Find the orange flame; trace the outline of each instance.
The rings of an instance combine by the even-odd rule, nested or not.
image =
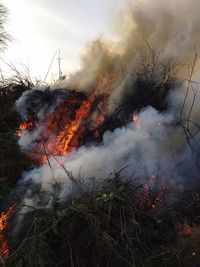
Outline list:
[[[133,114],[132,116],[132,120],[135,124],[137,129],[141,129],[142,125],[141,120],[140,122],[140,118],[138,114]]]
[[[72,151],[80,146],[88,129],[87,119],[90,118],[90,127],[95,129],[104,122],[104,114],[103,109],[106,110],[109,96],[108,90],[111,84],[117,79],[117,75],[113,73],[100,76],[95,89],[88,99],[84,100],[77,99],[75,97],[62,101],[58,107],[51,113],[46,115],[39,124],[41,123],[41,136],[38,137],[36,141],[36,158],[42,165],[47,159],[48,155],[63,155]],[[29,117],[28,121],[21,124],[18,131],[15,133],[20,137],[25,130],[31,131],[37,124]],[[98,131],[93,134],[98,137]],[[96,96],[99,96],[98,101],[96,101]]]
[[[136,123],[139,122],[139,116],[137,114],[133,114],[132,116],[132,120]]]
[[[87,130],[84,124],[84,123],[88,117],[92,107],[95,101],[95,95],[97,95],[101,92],[102,93],[106,92],[108,88],[111,84],[113,82],[118,78],[115,74],[109,74],[111,75],[107,75],[101,76],[96,88],[93,93],[89,98],[89,99],[84,101],[78,110],[77,110],[75,118],[71,123],[65,125],[65,126],[59,134],[58,137],[55,147],[54,154],[59,155],[70,152],[74,149],[78,147],[80,144],[80,139],[83,134]],[[102,113],[98,116],[97,123],[98,124],[104,120],[104,117]],[[106,104],[105,97],[102,103],[102,105],[105,109],[105,102]]]
[[[20,137],[23,133],[25,130],[29,130],[36,126],[36,121],[35,123],[30,115],[28,119],[26,122],[22,122],[19,127],[20,128],[16,131],[16,135]]]
[[[94,95],[92,95],[89,99],[83,102],[81,106],[76,113],[75,120],[70,123],[69,125],[65,125],[63,129],[59,134],[56,144],[54,153],[58,155],[61,155],[72,150],[72,148],[77,148],[79,144],[79,138],[82,134],[84,130],[84,127],[81,128],[81,123],[87,118],[95,99]]]
[[[5,232],[7,228],[8,222],[9,219],[11,215],[15,205],[14,205],[10,207],[9,208],[7,212],[2,212],[0,215],[0,253],[1,257],[6,258],[9,256],[9,247],[8,242],[5,236]]]

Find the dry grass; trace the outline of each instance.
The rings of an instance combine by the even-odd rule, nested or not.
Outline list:
[[[31,208],[24,221],[27,231],[22,233],[16,239],[11,241],[11,253],[6,263],[6,266],[72,266],[76,267],[97,266],[117,266],[150,266],[154,267],[175,266],[179,267],[198,266],[200,262],[199,224],[192,217],[188,218],[183,209],[182,214],[175,215],[177,205],[166,207],[166,202],[164,199],[154,210],[151,204],[156,194],[150,193],[149,198],[145,203],[141,204],[141,198],[144,194],[143,187],[132,182],[126,183],[121,181],[119,177],[114,178],[116,179],[106,181],[104,185],[101,189],[97,189],[91,194],[83,195],[79,198],[72,198],[61,204],[54,198],[50,209],[43,210]],[[186,229],[191,229],[191,231],[185,233],[183,218],[187,223]]]

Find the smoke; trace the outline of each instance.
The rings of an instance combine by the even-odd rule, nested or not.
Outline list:
[[[66,86],[79,88],[77,89],[89,92],[95,89],[95,84],[102,74],[115,72],[118,76],[118,81],[114,88],[110,88],[111,92],[111,101],[115,101],[119,103],[122,95],[127,89],[127,84],[132,83],[141,57],[144,53],[146,44],[159,54],[159,60],[163,63],[171,61],[177,61],[181,63],[180,74],[182,79],[187,79],[189,75],[189,66],[193,60],[194,56],[194,44],[198,51],[200,38],[199,31],[200,18],[199,13],[200,4],[198,0],[188,0],[162,1],[156,0],[152,1],[146,0],[127,1],[123,8],[119,12],[116,17],[115,23],[116,27],[115,32],[118,37],[116,42],[112,42],[102,37],[87,45],[86,50],[81,59],[81,69],[70,77],[65,84]],[[159,75],[159,67],[157,71]],[[197,66],[200,64],[197,61]],[[198,66],[196,70],[198,73]]]
[[[16,111],[19,113],[23,120],[27,120],[30,113],[34,113],[37,114],[38,118],[43,118],[44,114],[53,112],[55,108],[59,103],[62,97],[66,96],[68,93],[67,91],[57,90],[56,92],[47,90],[47,88],[39,87],[41,88],[35,88],[32,90],[28,90],[24,92],[20,98],[16,101],[15,106]]]
[[[148,107],[139,114],[140,120],[136,123],[132,122],[125,127],[117,129],[113,132],[106,132],[103,137],[103,141],[100,145],[94,144],[80,147],[75,153],[70,154],[60,157],[51,157],[47,163],[41,167],[23,174],[23,183],[31,181],[34,185],[38,185],[42,191],[54,192],[55,184],[59,184],[61,188],[59,195],[61,198],[65,197],[70,193],[76,193],[81,194],[85,189],[89,190],[93,186],[103,181],[110,176],[111,172],[118,171],[126,166],[128,166],[122,173],[123,179],[129,179],[134,173],[134,178],[138,178],[142,184],[149,176],[158,174],[160,178],[174,186],[177,186],[177,190],[182,188],[188,179],[188,172],[190,169],[190,175],[196,178],[197,172],[192,154],[185,144],[185,139],[181,128],[177,126],[172,114],[166,113],[167,114],[160,113],[151,107]],[[66,170],[72,174],[76,182],[68,177]],[[187,171],[185,175],[185,168]]]
[[[165,180],[178,187],[182,188],[188,180],[188,172],[193,177],[197,177],[197,171],[191,151],[188,147],[186,140],[186,132],[182,129],[185,124],[184,119],[188,119],[198,124],[200,120],[198,80],[187,87],[187,80],[190,76],[191,64],[194,59],[194,44],[198,48],[200,37],[199,32],[200,18],[199,14],[200,4],[198,0],[151,1],[142,0],[140,1],[128,1],[119,13],[116,23],[116,32],[119,39],[115,44],[101,37],[88,45],[85,53],[81,59],[81,69],[72,75],[65,81],[59,84],[59,87],[81,91],[92,94],[96,89],[102,76],[116,74],[116,80],[106,88],[109,95],[109,105],[115,103],[114,107],[121,105],[125,95],[132,90],[142,63],[153,59],[154,75],[153,79],[158,82],[163,75],[162,64],[167,65],[171,62],[180,62],[179,69],[179,79],[186,82],[170,92],[167,98],[168,110],[160,112],[151,107],[146,107],[139,112],[139,121],[130,123],[112,132],[106,130],[101,144],[92,143],[82,146],[72,153],[62,156],[49,158],[49,162],[40,167],[24,173],[21,183],[32,181],[33,185],[39,185],[42,190],[52,192],[56,184],[61,184],[60,197],[66,196],[76,188],[76,191],[82,190],[81,184],[87,188],[91,187],[93,180],[95,184],[106,179],[112,171],[118,171],[128,165],[123,172],[124,179],[128,179],[133,175],[143,181],[149,176],[158,173]],[[18,109],[26,118],[28,113],[24,107],[25,103],[30,103],[30,92],[25,92],[17,104]],[[24,148],[34,140],[34,135],[24,134],[20,139],[20,143]],[[190,122],[190,134],[199,142],[198,126]],[[41,114],[42,101],[35,96],[33,108],[37,114]],[[192,78],[198,78],[199,66],[199,61],[197,60]],[[55,108],[54,97],[45,109],[52,113],[51,107]],[[76,181],[69,177],[68,172],[71,172]],[[188,88],[189,92],[184,104],[184,99]],[[40,128],[34,132],[39,136]]]

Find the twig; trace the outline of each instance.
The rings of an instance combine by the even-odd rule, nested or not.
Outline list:
[[[196,47],[194,45],[194,54],[195,52],[194,59],[192,65],[192,67],[190,75],[188,82],[188,84],[185,96],[182,107],[180,113],[180,120],[182,120],[182,115],[186,102],[186,101],[188,97],[190,86],[194,72],[196,64],[196,63],[198,56],[196,51]]]
[[[44,79],[43,82],[44,83],[45,83],[50,70],[52,66],[54,60],[58,52],[58,51],[57,49],[53,56],[48,69]]]
[[[1,255],[0,256],[0,260],[3,266],[6,266],[4,261]]]

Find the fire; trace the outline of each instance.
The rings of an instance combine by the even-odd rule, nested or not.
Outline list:
[[[5,232],[7,228],[8,222],[9,219],[11,215],[15,205],[11,206],[7,211],[8,212],[2,212],[0,215],[0,256],[4,258],[7,258],[9,255],[9,249],[8,242],[5,236]]]
[[[64,129],[59,133],[57,141],[55,147],[55,151],[53,152],[57,155],[61,155],[65,153],[70,152],[73,148],[77,148],[79,144],[79,138],[85,130],[84,127],[81,127],[81,123],[87,118],[93,104],[95,100],[95,96],[93,94],[89,99],[83,102],[81,106],[76,113],[75,119],[69,125],[65,125]]]
[[[41,164],[46,161],[46,156],[45,154],[49,152],[54,155],[62,155],[71,151],[79,146],[81,136],[84,132],[86,128],[83,123],[89,115],[92,106],[95,100],[95,96],[91,95],[88,99],[83,101],[82,103],[78,100],[74,99],[62,102],[59,106],[54,112],[46,115],[42,121],[40,121],[40,124],[36,124],[31,118],[26,122],[22,122],[19,129],[16,133],[20,137],[24,131],[27,130],[30,132],[34,127],[42,125],[41,129],[41,134],[36,141],[36,150],[38,154],[37,156],[35,152],[35,156]],[[75,109],[80,106],[76,111],[72,112],[70,109]],[[65,111],[69,109],[69,111]],[[46,151],[43,150],[46,149]],[[32,155],[32,153],[29,154]]]
[[[108,104],[109,88],[113,82],[117,79],[117,74],[111,73],[101,76],[97,82],[96,88],[90,96],[82,98],[72,94],[65,99],[62,99],[54,111],[45,115],[45,116],[38,121],[37,114],[34,114],[35,121],[30,115],[26,122],[22,122],[16,134],[20,137],[26,129],[28,132],[35,131],[36,126],[38,127],[35,140],[35,152],[31,151],[29,154],[31,157],[34,153],[36,158],[42,165],[47,159],[48,155],[63,155],[73,151],[83,144],[84,138],[88,130],[93,132],[94,137],[98,137],[99,133],[97,129],[104,121],[104,114]]]
[[[184,225],[180,225],[178,226],[182,229],[181,230],[179,234],[180,235],[184,237],[190,236],[193,232],[193,229],[190,225],[186,224],[182,224]]]
[[[37,125],[35,121],[34,123],[34,121],[30,115],[28,119],[26,122],[22,122],[20,125],[18,130],[16,131],[16,135],[20,137],[23,133],[25,130],[30,130],[32,129]]]
[[[134,113],[132,116],[132,120],[135,124],[137,129],[141,129],[142,126],[139,115]]]
[[[72,92],[62,97],[53,111],[43,116],[42,118],[38,119],[36,113],[34,116],[30,116],[26,122],[22,122],[16,134],[20,137],[24,131],[33,132],[33,136],[30,140],[34,139],[34,146],[29,153],[29,156],[34,158],[42,164],[43,164],[48,160],[48,156],[55,155],[61,156],[73,151],[83,144],[88,132],[92,132],[93,138],[97,138],[101,135],[98,129],[103,123],[105,118],[104,115],[108,105],[109,91],[112,83],[116,81],[117,77],[116,73],[110,73],[101,76],[97,82],[95,90],[90,96],[82,95]],[[34,130],[37,126],[37,131]]]
[[[139,116],[137,114],[133,114],[132,117],[133,122],[137,123],[138,121],[139,123]]]
[[[165,187],[163,187],[160,192],[157,193],[152,205],[152,208],[156,208],[159,203],[161,203],[164,197],[165,191]]]
[[[84,101],[78,110],[77,110],[75,118],[71,123],[65,125],[65,126],[61,132],[59,133],[55,148],[54,154],[58,155],[62,155],[66,153],[70,152],[78,147],[79,147],[81,138],[87,129],[85,125],[84,126],[85,122],[89,116],[91,109],[92,108],[96,98],[96,94],[97,96],[101,93],[105,94],[111,84],[112,83],[116,80],[117,76],[113,73],[109,75],[105,75],[101,77],[94,92],[88,99]],[[99,113],[96,119],[96,123],[97,125],[101,123],[104,119],[102,112]],[[109,98],[108,97],[108,93],[106,96],[102,98],[101,104],[104,109],[107,102],[105,99]]]
[[[162,185],[161,181],[159,181],[157,176],[153,174],[153,175],[150,176],[147,181],[144,185],[144,190],[140,200],[139,206],[148,206],[152,208],[152,209],[156,209],[163,200],[166,192],[166,187],[163,185]],[[159,188],[157,188],[158,186],[159,184]]]

